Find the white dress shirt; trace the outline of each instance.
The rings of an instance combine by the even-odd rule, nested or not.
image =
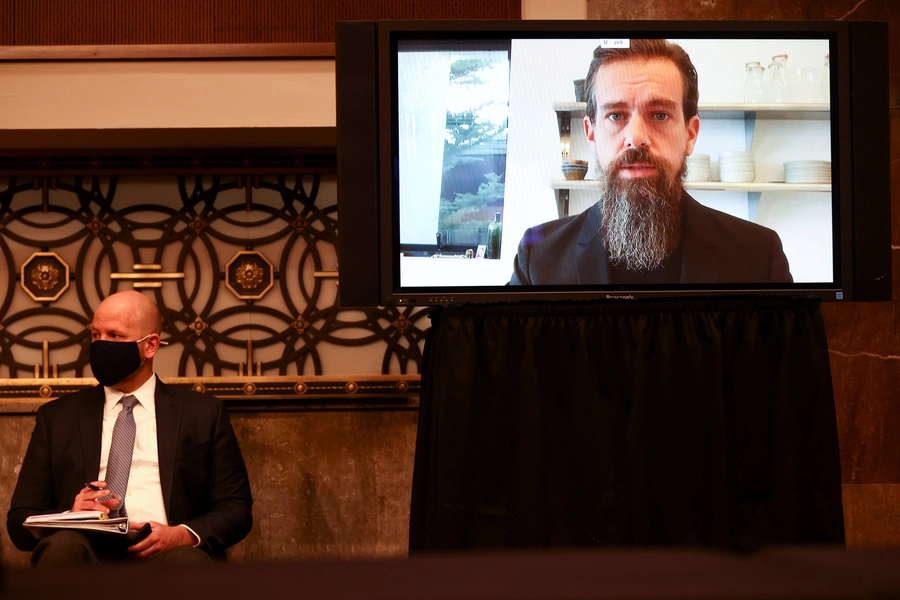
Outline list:
[[[154,374],[139,388],[130,394],[136,397],[138,402],[133,409],[136,428],[135,441],[128,483],[125,496],[125,507],[130,521],[141,522],[154,521],[164,524],[168,524],[160,480],[155,394],[157,378]],[[98,480],[104,481],[106,475],[114,425],[123,408],[121,400],[126,394],[110,387],[104,387],[105,399]],[[199,536],[187,526],[182,525],[192,533],[198,546],[200,541]]]

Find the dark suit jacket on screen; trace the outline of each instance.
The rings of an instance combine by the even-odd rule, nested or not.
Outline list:
[[[685,193],[683,197],[684,220],[683,239],[683,256],[680,282],[689,284],[742,283],[790,283],[792,279],[780,239],[772,230],[703,206]],[[519,245],[510,285],[576,285],[609,283],[609,267],[608,256],[600,234],[601,218],[598,205],[594,206],[580,214],[539,225],[526,231]]]
[[[169,523],[187,525],[202,538],[201,548],[216,558],[224,556],[226,548],[242,540],[252,528],[252,499],[246,467],[227,413],[218,399],[157,381],[155,397],[160,478],[164,503]],[[7,530],[16,547],[22,550],[33,550],[38,542],[22,524],[29,515],[66,511],[85,483],[96,480],[99,472],[104,401],[104,391],[101,385],[50,401],[38,410],[35,427],[12,498],[7,520]]]

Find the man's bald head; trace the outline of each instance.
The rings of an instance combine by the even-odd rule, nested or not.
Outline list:
[[[138,339],[152,333],[161,334],[162,321],[159,309],[154,301],[142,293],[131,290],[127,290],[110,295],[100,303],[94,315],[94,322],[111,320],[117,323]]]

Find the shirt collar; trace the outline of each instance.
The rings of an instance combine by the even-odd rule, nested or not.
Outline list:
[[[153,414],[155,410],[155,394],[157,379],[155,373],[141,387],[127,395],[132,395],[136,397],[140,405]],[[112,410],[126,394],[113,388],[104,386],[105,402],[104,408],[107,413]]]

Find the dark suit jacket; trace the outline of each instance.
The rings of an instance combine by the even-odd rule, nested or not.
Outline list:
[[[741,283],[790,283],[792,279],[780,239],[772,230],[703,206],[685,193],[683,197],[684,218],[681,284]],[[600,234],[601,218],[598,205],[594,206],[580,214],[539,225],[526,231],[519,245],[510,285],[549,285],[604,284],[609,282],[609,267],[608,256]]]
[[[243,539],[252,527],[252,499],[246,467],[227,413],[219,399],[157,381],[155,397],[160,477],[164,504],[170,525],[186,524],[202,538],[201,548],[215,557],[224,557],[226,548]],[[104,393],[101,385],[50,401],[38,410],[35,427],[12,498],[7,518],[7,530],[16,547],[26,551],[34,549],[38,540],[22,525],[29,515],[59,512],[69,509],[84,483],[97,480],[100,462]]]

